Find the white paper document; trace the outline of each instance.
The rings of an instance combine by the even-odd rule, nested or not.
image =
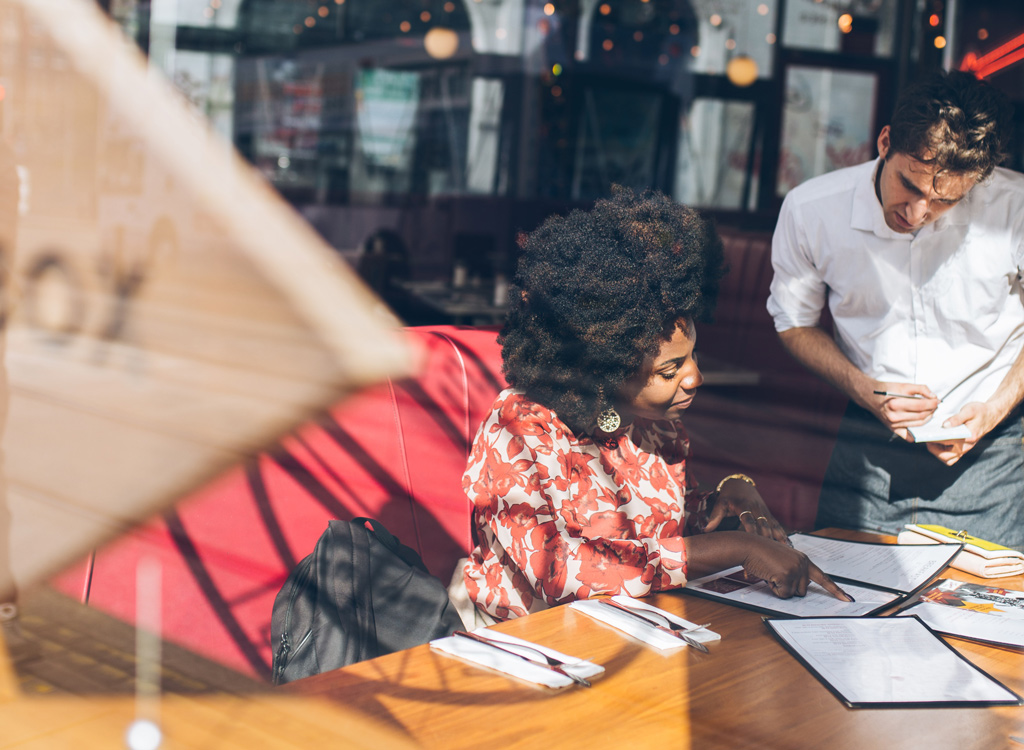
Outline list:
[[[947,442],[970,439],[972,435],[969,428],[965,425],[948,428],[942,428],[941,423],[935,424],[930,423],[922,426],[907,428],[916,443],[933,442]]]
[[[907,594],[922,586],[941,572],[959,551],[960,545],[899,545],[852,542],[802,534],[792,534],[790,539],[796,549],[803,552],[828,575]]]
[[[883,609],[901,596],[897,593],[877,590],[847,583],[840,587],[854,598],[855,602],[844,602],[834,597],[817,584],[811,582],[804,597],[795,596],[788,599],[781,599],[774,594],[765,582],[745,576],[742,567],[737,567],[688,582],[683,591],[724,601],[728,603],[767,612],[799,617],[824,616],[857,617]]]
[[[964,659],[914,617],[892,618],[827,618],[792,620],[769,620],[766,624],[819,679],[851,707],[878,707],[894,705],[929,707],[986,704],[1020,705],[1021,701],[1017,695]]]
[[[900,614],[916,614],[935,631],[963,638],[1018,648],[1024,648],[1024,592],[986,584],[941,579],[919,595],[920,601]]]
[[[945,634],[963,638],[1019,648],[1024,648],[1024,620],[1003,618],[997,615],[953,607],[927,601],[923,601],[899,613],[903,615],[916,615],[935,631]]]
[[[806,596],[781,599],[774,595],[766,583],[746,575],[740,566],[688,582],[683,592],[765,612],[796,617],[830,616],[841,617],[856,617],[880,612],[926,584],[940,573],[961,548],[960,544],[909,546],[845,541],[797,533],[790,536],[794,548],[803,552],[828,575],[841,580],[839,586],[854,598],[855,602],[843,602],[830,595],[816,583],[809,584]]]

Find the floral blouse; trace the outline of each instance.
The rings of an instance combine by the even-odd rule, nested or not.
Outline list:
[[[595,595],[625,593],[636,597],[686,584],[686,560],[682,537],[697,532],[705,521],[705,497],[695,492],[696,483],[685,468],[690,443],[680,422],[636,419],[614,438],[597,442],[585,436],[577,438],[554,412],[513,389],[502,391],[475,438],[462,486],[474,505],[473,520],[474,548],[464,573],[469,596],[477,606],[498,619],[509,619],[558,604]]]

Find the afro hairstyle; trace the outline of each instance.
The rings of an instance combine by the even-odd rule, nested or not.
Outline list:
[[[520,236],[521,257],[509,291],[509,311],[501,336],[503,370],[509,384],[554,411],[576,434],[594,434],[597,415],[611,404],[627,382],[641,376],[647,357],[654,357],[679,324],[690,319],[710,322],[725,269],[721,241],[711,226],[694,211],[655,191],[636,192],[616,186],[610,199],[598,200],[590,211],[573,210],[566,216],[551,216],[533,232]]]

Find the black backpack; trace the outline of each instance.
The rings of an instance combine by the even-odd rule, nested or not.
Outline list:
[[[311,553],[293,569],[274,601],[271,624],[272,643],[276,649],[273,659],[273,683],[281,684],[424,643],[464,627],[448,596],[440,579],[430,575],[416,551],[400,543],[380,522],[365,517],[350,521],[332,520]]]

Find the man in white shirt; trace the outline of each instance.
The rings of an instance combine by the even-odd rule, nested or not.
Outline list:
[[[1016,547],[1024,547],[1024,432],[1019,405],[1024,397],[1024,302],[1020,275],[1024,264],[1024,175],[994,167],[1004,158],[1010,111],[1004,96],[967,73],[940,74],[902,94],[891,122],[878,137],[879,160],[812,179],[788,193],[773,239],[774,276],[768,306],[783,344],[800,362],[851,397],[822,489],[816,524],[897,533],[904,523],[937,523]],[[930,428],[967,427],[971,437],[914,444],[908,429],[926,425]],[[827,302],[834,322],[834,339],[820,327],[820,315]]]

